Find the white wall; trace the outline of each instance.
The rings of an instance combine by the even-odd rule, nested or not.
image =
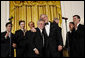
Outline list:
[[[5,30],[5,25],[8,21],[9,15],[9,1],[1,1],[1,32],[5,31],[6,29]]]
[[[81,19],[80,23],[83,24],[84,24],[84,1],[61,1],[62,15],[63,17],[67,17],[68,18],[67,25],[67,31],[69,31],[69,22],[73,21],[73,17],[72,19],[73,15],[80,15]],[[65,29],[66,25],[65,27],[65,22],[66,21],[62,20],[62,26],[63,30],[62,28],[62,33],[64,41],[64,45],[65,45],[66,35],[66,27]]]

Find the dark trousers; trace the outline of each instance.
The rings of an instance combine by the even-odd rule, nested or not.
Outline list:
[[[45,57],[60,57],[60,53],[56,50],[58,49],[54,49],[46,48],[45,51]]]

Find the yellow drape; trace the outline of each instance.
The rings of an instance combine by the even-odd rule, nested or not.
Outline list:
[[[35,23],[35,27],[37,27],[37,22],[39,19],[41,14],[46,14],[48,16],[49,20],[49,21],[53,21],[54,20],[52,19],[56,17],[60,19],[60,23],[59,26],[61,26],[62,19],[61,18],[61,8],[60,1],[10,1],[10,17],[13,16],[13,17],[12,21],[13,25],[12,31],[13,33],[20,28],[19,25],[19,20],[24,20],[26,23],[25,27],[28,31],[29,29],[28,24],[31,20],[32,21]]]
[[[37,22],[39,19],[41,14],[46,14],[48,17],[49,21],[53,21],[53,18],[57,17],[57,19],[58,17],[60,21],[59,26],[61,26],[62,19],[61,12],[61,8],[60,1],[10,1],[10,13],[9,13],[11,18],[12,15],[13,17],[12,21],[13,27],[12,28],[12,32],[15,33],[15,31],[19,29],[20,28],[19,25],[19,20],[24,20],[26,24],[25,27],[28,31],[29,29],[28,24],[31,20],[32,21],[35,23],[35,27],[37,27]],[[16,58],[16,54],[15,52],[15,56]],[[16,51],[15,49],[14,51]]]

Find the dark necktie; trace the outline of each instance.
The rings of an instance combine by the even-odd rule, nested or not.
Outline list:
[[[48,25],[48,23],[45,23],[45,25]]]
[[[44,44],[45,40],[44,42],[45,38],[44,40],[44,35],[42,31],[41,35],[43,39],[43,46],[44,48]]]

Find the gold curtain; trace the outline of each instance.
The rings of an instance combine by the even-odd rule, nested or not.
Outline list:
[[[10,8],[10,14],[9,12],[10,16],[9,17],[13,16],[12,22],[13,26],[12,28],[12,32],[15,33],[15,31],[19,29],[20,28],[19,25],[19,20],[24,20],[26,24],[25,23],[25,27],[28,31],[29,29],[28,24],[31,20],[32,21],[35,23],[35,27],[37,27],[37,22],[39,19],[41,14],[46,14],[48,17],[49,21],[53,21],[53,18],[57,17],[60,21],[59,26],[61,26],[62,19],[61,12],[61,6],[60,1],[10,1],[10,6],[9,4]],[[14,57],[16,57],[16,49],[14,49],[15,53],[14,52]]]
[[[61,8],[60,1],[10,1],[10,17],[13,16],[12,22],[13,26],[12,31],[13,33],[20,28],[19,25],[19,20],[24,20],[26,23],[25,27],[28,31],[29,29],[28,24],[31,20],[32,21],[35,23],[35,27],[37,27],[37,22],[39,19],[41,14],[46,14],[48,16],[49,20],[49,21],[53,21],[53,18],[56,17],[60,19],[59,27],[60,26],[61,26],[62,19],[61,12]]]

